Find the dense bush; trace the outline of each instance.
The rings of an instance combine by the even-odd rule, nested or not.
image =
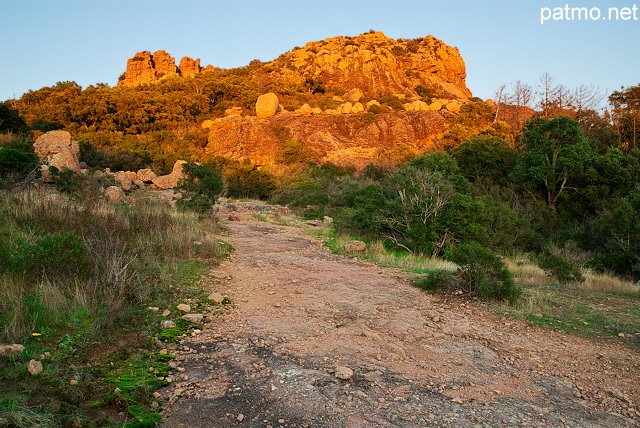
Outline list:
[[[32,143],[25,137],[14,137],[3,143],[0,147],[0,182],[9,182],[22,179],[28,174],[35,171],[38,164],[38,158],[33,150]]]
[[[176,202],[178,207],[192,210],[203,214],[209,212],[213,204],[215,204],[217,198],[222,192],[223,188],[222,173],[220,168],[215,164],[203,164],[187,163],[183,165],[183,170],[186,176],[178,185],[186,191],[187,197]]]
[[[555,278],[561,283],[580,282],[586,281],[579,267],[572,263],[560,254],[546,249],[538,258],[538,266],[544,270],[546,274]]]
[[[503,299],[513,303],[521,296],[521,290],[514,282],[511,274],[502,260],[488,249],[476,243],[466,243],[451,247],[446,253],[446,258],[460,266],[457,272],[457,286],[467,292],[484,298]]]
[[[276,188],[275,176],[254,166],[248,165],[229,165],[224,168],[223,176],[228,196],[238,198],[245,198],[268,199],[272,194]]]

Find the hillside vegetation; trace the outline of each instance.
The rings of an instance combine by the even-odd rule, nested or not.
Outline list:
[[[28,349],[0,371],[0,424],[19,424],[5,415],[31,415],[33,426],[88,423],[90,409],[103,409],[105,422],[116,408],[138,419],[155,414],[151,394],[170,357],[156,355],[159,315],[145,308],[168,308],[176,316],[174,297],[186,295],[206,306],[195,283],[204,266],[225,255],[225,246],[208,233],[219,228],[211,207],[220,195],[238,199],[255,198],[292,207],[311,220],[331,217],[337,232],[375,244],[384,252],[402,257],[435,257],[447,259],[450,267],[427,269],[417,285],[427,289],[456,290],[475,297],[508,301],[515,313],[527,304],[532,308],[553,307],[554,289],[596,288],[593,277],[607,273],[634,284],[640,277],[640,109],[640,85],[609,94],[609,111],[596,111],[597,93],[583,86],[570,91],[544,75],[538,90],[520,82],[501,89],[494,102],[473,98],[464,83],[464,63],[456,50],[432,38],[391,41],[375,31],[353,38],[334,38],[295,49],[269,63],[254,62],[243,68],[223,70],[210,67],[189,77],[170,74],[145,84],[99,85],[82,88],[74,82],[61,82],[0,104],[0,342],[24,342]],[[186,160],[186,177],[175,188],[182,200],[175,207],[159,202],[154,192],[126,190],[129,197],[115,204],[105,202],[104,189],[115,184],[111,177],[95,170],[134,171],[149,167],[159,174],[168,173],[178,159]],[[43,132],[64,128],[78,141],[82,172],[54,169],[52,186],[44,185],[33,143]],[[260,163],[246,155],[216,155],[214,134],[223,136],[238,153],[242,147],[264,148],[266,135],[272,151]],[[114,367],[135,367],[147,375],[141,383],[124,389],[106,374]],[[268,118],[255,117],[256,99],[269,91],[278,95],[280,112]],[[537,265],[537,291],[523,294],[521,265],[505,258]],[[46,356],[53,369],[36,378],[22,370],[31,354]],[[175,335],[183,334],[190,325],[177,320]],[[637,300],[638,290],[627,287],[620,293]],[[125,338],[112,349],[104,349],[111,337]],[[31,399],[42,389],[52,398]],[[386,83],[373,88],[371,75]],[[624,317],[633,320],[638,310],[634,307]],[[97,398],[93,404],[81,401],[85,395]],[[572,306],[561,299],[563,311]],[[17,397],[11,388],[20,383]]]

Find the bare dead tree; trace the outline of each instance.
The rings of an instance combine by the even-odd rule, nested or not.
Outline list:
[[[581,122],[583,114],[586,110],[595,110],[604,99],[603,93],[596,87],[592,85],[589,86],[582,84],[575,89],[573,93],[573,97],[577,114],[578,121]]]
[[[496,111],[493,122],[495,123],[498,119],[501,104],[506,104],[507,103],[505,90],[507,85],[503,82],[498,88],[495,93]]]
[[[539,79],[536,89],[536,93],[539,97],[538,106],[543,113],[544,117],[548,117],[551,110],[555,105],[558,95],[558,86],[555,82],[555,78],[548,73],[544,73]]]
[[[551,101],[555,107],[562,110],[571,109],[573,108],[574,102],[573,98],[572,93],[566,86],[562,85],[558,85],[555,89],[555,99]]]
[[[519,107],[530,107],[534,97],[533,88],[529,85],[518,80],[511,85],[510,97],[513,104]]]

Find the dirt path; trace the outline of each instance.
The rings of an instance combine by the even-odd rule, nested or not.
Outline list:
[[[170,387],[161,392],[165,402],[163,427],[505,427],[640,427],[640,355],[618,342],[600,343],[536,328],[491,314],[482,303],[429,295],[396,278],[397,272],[333,254],[300,227],[280,226],[257,221],[251,212],[239,212],[239,221],[230,222],[231,236],[226,238],[237,250],[213,275],[231,278],[216,281],[212,288],[229,296],[236,306],[222,316],[214,316],[201,334],[181,341],[178,351],[179,368]],[[337,379],[333,370],[342,365],[355,372],[350,380]]]

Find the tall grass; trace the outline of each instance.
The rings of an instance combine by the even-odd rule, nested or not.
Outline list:
[[[634,294],[640,296],[640,288],[634,282],[617,277],[609,273],[601,273],[588,269],[580,269],[585,279],[584,283],[576,281],[568,284],[569,286],[589,291],[609,293]],[[554,282],[554,279],[549,276],[539,267],[527,259],[503,259],[516,280],[525,284],[536,285],[542,285]]]
[[[380,265],[419,273],[440,270],[448,270],[455,271],[458,267],[455,263],[436,257],[416,255],[411,253],[391,251],[385,248],[383,241],[379,240],[375,240],[368,243],[365,250],[357,255]],[[325,244],[335,252],[339,252],[342,244],[354,238],[347,235],[337,235],[325,241]]]
[[[0,192],[0,320],[0,341],[18,341],[27,337],[37,329],[47,328],[81,309],[93,315],[97,324],[113,324],[132,306],[149,304],[151,300],[159,298],[167,291],[158,285],[176,259],[211,258],[218,257],[222,250],[217,240],[206,233],[191,226],[188,214],[178,213],[152,197],[139,197],[134,205],[114,204],[98,199],[75,201],[50,190],[14,190],[10,192]]]

